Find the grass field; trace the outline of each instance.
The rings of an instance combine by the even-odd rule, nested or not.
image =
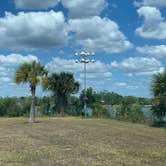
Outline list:
[[[32,124],[28,124],[24,118],[12,118],[10,119],[0,118],[0,166],[166,166],[166,129],[152,128],[147,126],[110,120],[87,119],[87,120],[76,118],[51,118],[50,120],[47,118],[41,118],[38,123]]]

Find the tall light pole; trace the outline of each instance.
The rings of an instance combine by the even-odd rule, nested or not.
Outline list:
[[[83,51],[75,53],[75,55],[80,57],[80,59],[78,59],[74,62],[79,63],[83,63],[84,65],[84,109],[85,119],[86,117],[87,102],[87,96],[86,92],[87,88],[86,81],[87,77],[86,72],[87,74],[87,66],[85,66],[89,63],[95,63],[95,61],[96,60],[92,59],[93,60],[89,59],[89,56],[94,56],[95,54],[94,52],[90,52],[83,50]]]

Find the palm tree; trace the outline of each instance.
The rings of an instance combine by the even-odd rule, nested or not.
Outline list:
[[[44,68],[39,62],[34,61],[30,63],[24,63],[21,65],[20,66],[15,73],[15,81],[17,84],[24,83],[29,83],[31,93],[32,97],[31,107],[30,109],[30,113],[29,122],[31,123],[35,122],[35,93],[37,84],[40,82],[42,76],[46,75],[47,73],[47,72]]]
[[[75,80],[73,74],[69,73],[62,72],[60,73],[54,73],[49,76],[44,78],[42,84],[44,89],[47,90],[52,91],[54,96],[56,97],[57,101],[57,106],[58,112],[62,113],[60,114],[63,115],[64,113],[64,109],[68,102],[68,99],[71,93],[72,94],[77,93],[79,89],[79,83],[76,81]]]

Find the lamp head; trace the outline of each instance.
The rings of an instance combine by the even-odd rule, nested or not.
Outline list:
[[[79,61],[77,60],[75,60],[75,63],[79,63]]]
[[[93,63],[95,63],[95,60],[93,59],[90,61]]]
[[[78,56],[78,53],[76,51],[75,56]]]
[[[83,57],[81,60],[81,63],[85,63],[85,59]]]

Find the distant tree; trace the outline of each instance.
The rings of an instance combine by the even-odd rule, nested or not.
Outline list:
[[[122,101],[123,97],[120,95],[114,92],[108,92],[104,94],[104,99],[103,97],[105,104],[111,105],[120,104]]]
[[[123,100],[123,104],[128,105],[133,104],[138,102],[138,98],[131,96],[125,96]]]
[[[59,112],[63,115],[64,113],[64,109],[68,102],[69,97],[70,95],[78,92],[79,88],[79,83],[76,81],[75,80],[73,74],[64,72],[60,72],[62,73],[54,73],[43,79],[42,84],[45,90],[48,90],[53,92],[53,96],[56,97],[57,108]]]
[[[0,100],[0,116],[5,116],[7,113],[4,100],[2,97]]]
[[[123,99],[124,98],[120,95],[114,92],[110,92],[104,91],[103,92],[95,93],[94,95],[95,99],[97,102],[101,102],[106,105],[110,105],[121,104]]]
[[[72,115],[80,115],[81,113],[80,101],[78,97],[76,96],[72,96],[68,98],[70,99],[69,100],[68,105],[70,109],[70,110],[69,114]]]
[[[6,115],[9,117],[16,117],[21,115],[21,113],[19,103],[17,98],[10,98],[8,97],[4,99],[4,101],[6,108]]]
[[[97,117],[97,118],[108,117],[109,117],[109,114],[107,109],[100,103],[94,103],[92,106],[93,111],[93,115]]]
[[[151,105],[152,103],[152,99],[148,98],[139,97],[138,99],[138,103],[141,105]]]
[[[90,87],[86,90],[86,94],[84,89],[83,91],[82,89],[82,91],[79,98],[80,100],[80,104],[81,108],[83,108],[85,100],[85,93],[86,95],[86,103],[88,107],[92,107],[92,105],[96,102],[95,97],[95,93],[91,87]]]
[[[145,121],[145,117],[143,112],[141,110],[141,106],[137,104],[133,104],[131,105],[130,105],[129,109],[125,111],[125,116],[124,117],[128,120],[134,123],[143,123]]]
[[[37,84],[40,83],[41,77],[47,73],[43,66],[38,62],[34,61],[30,63],[25,63],[20,66],[15,73],[15,81],[17,84],[24,83],[29,83],[31,93],[32,97],[32,101],[31,105],[29,121],[31,123],[35,122],[35,93]]]
[[[155,74],[153,77],[152,85],[151,89],[153,93],[154,97],[152,111],[153,109],[153,113],[161,122],[166,115],[166,68],[165,71],[162,73]]]
[[[31,107],[31,97],[21,97],[20,99],[19,97],[19,102],[21,113],[22,115],[27,116],[29,115],[29,111]]]
[[[38,109],[38,110],[41,114],[48,115],[51,113],[49,112],[51,107],[50,104],[50,97],[46,96],[42,96],[44,97],[40,97],[36,98],[36,105]]]

